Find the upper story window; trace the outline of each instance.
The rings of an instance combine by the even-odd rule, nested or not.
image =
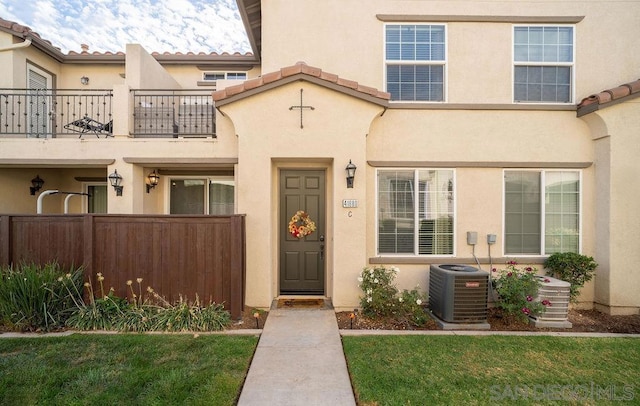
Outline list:
[[[400,169],[396,170],[378,170],[377,199],[378,254],[425,255],[454,255],[454,171],[450,169]]]
[[[247,80],[247,72],[203,72],[203,80],[205,81],[228,80]]]
[[[444,101],[444,72],[446,57],[445,25],[425,25],[394,24],[385,26],[385,49],[386,89],[391,95],[391,101]]]
[[[514,26],[514,102],[533,102],[572,103],[572,90],[574,62],[574,28],[570,26]]]

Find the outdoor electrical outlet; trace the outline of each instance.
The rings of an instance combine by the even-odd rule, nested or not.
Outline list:
[[[470,245],[476,245],[477,243],[477,232],[473,231],[468,231],[467,234],[467,244]]]
[[[491,244],[495,244],[497,239],[496,234],[487,234],[487,243],[491,245]]]

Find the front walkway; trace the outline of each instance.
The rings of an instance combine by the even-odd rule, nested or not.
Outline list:
[[[238,406],[257,405],[356,405],[343,351],[334,310],[272,309],[269,314],[239,399]]]

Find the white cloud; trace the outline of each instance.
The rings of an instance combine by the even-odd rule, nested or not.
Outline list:
[[[64,52],[81,50],[80,44],[87,44],[92,52],[123,52],[127,43],[139,43],[150,52],[219,52],[251,52],[237,8],[233,0],[37,0],[29,2],[22,0],[0,0],[0,17],[29,27]]]

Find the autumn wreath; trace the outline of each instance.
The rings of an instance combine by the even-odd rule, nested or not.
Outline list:
[[[290,221],[288,227],[290,234],[297,238],[302,238],[310,234],[316,230],[316,226],[307,213],[301,210],[297,211]]]

